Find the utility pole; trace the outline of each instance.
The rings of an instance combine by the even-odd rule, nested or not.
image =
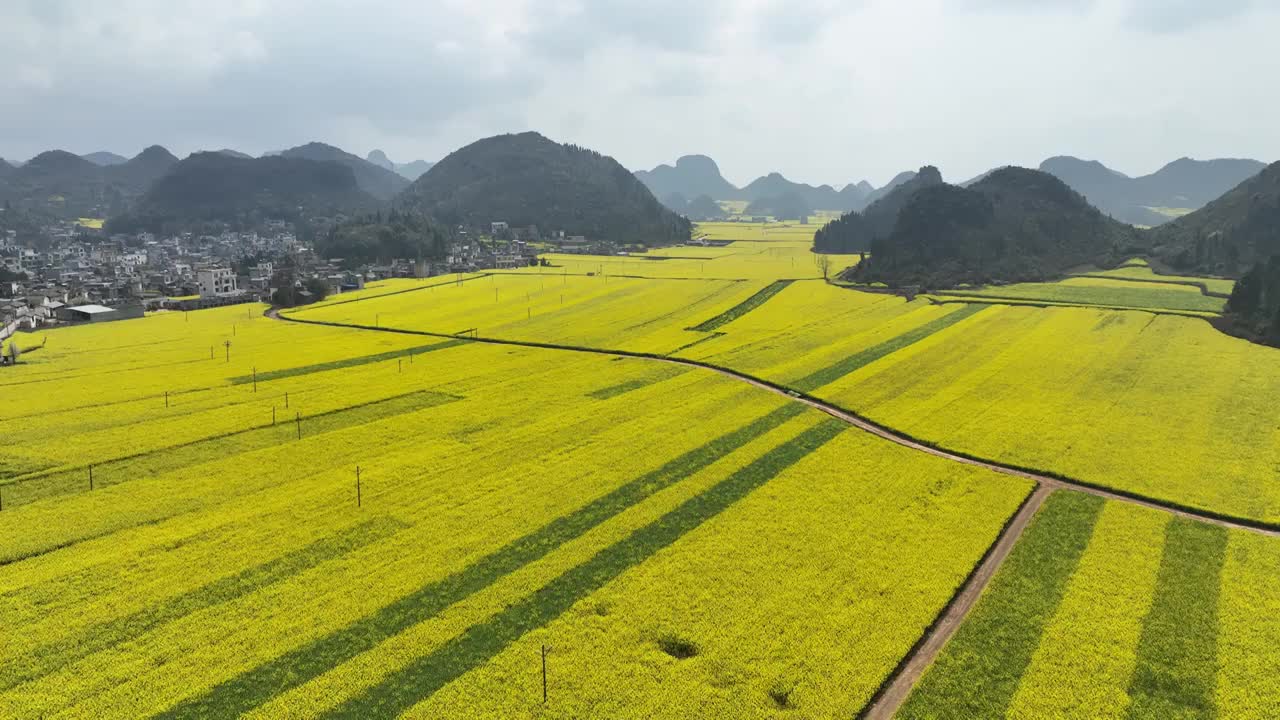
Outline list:
[[[547,690],[547,662],[548,648],[544,643],[541,647],[542,677],[543,703],[546,704],[548,695]]]

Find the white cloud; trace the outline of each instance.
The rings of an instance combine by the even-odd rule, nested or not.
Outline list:
[[[612,154],[630,167],[649,167],[692,152],[710,154],[740,184],[773,169],[809,183],[883,182],[901,169],[936,163],[950,179],[964,179],[1001,163],[1035,164],[1048,155],[1067,153],[1100,159],[1127,173],[1144,173],[1179,155],[1280,157],[1280,101],[1257,90],[1256,78],[1276,76],[1280,61],[1270,49],[1280,16],[1262,3],[1167,0],[789,0],[457,0],[348,2],[144,0],[35,0],[0,5],[0,150],[1,155],[21,160],[49,147],[131,153],[157,141],[180,153],[228,145],[256,153],[319,138],[360,154],[379,146],[398,160],[433,159],[489,133],[533,129]]]

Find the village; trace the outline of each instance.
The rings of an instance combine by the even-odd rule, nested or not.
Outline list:
[[[443,259],[398,258],[385,262],[352,266],[341,258],[318,257],[312,244],[300,239],[290,223],[271,220],[255,231],[224,231],[215,235],[186,232],[163,236],[145,232],[134,235],[106,235],[94,223],[59,221],[42,227],[36,241],[19,239],[15,230],[0,229],[0,342],[18,332],[71,324],[100,322],[139,317],[155,310],[193,310],[247,302],[273,302],[282,287],[295,286],[306,299],[364,288],[365,283],[392,278],[417,278],[490,269],[507,269],[547,262],[539,259],[540,252],[591,253],[615,251],[562,232],[542,236],[535,227],[512,228],[505,222],[491,222],[484,233],[458,227]]]

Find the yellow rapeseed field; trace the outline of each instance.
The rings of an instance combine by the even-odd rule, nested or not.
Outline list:
[[[598,642],[580,635],[575,620],[615,601],[611,627],[655,630],[658,617],[706,646],[706,657],[686,666],[650,642],[617,655],[606,669],[636,697],[648,693],[653,652],[662,652],[672,672],[699,667],[688,688],[723,696],[726,677],[760,709],[781,701],[812,710],[858,707],[920,635],[1029,489],[1027,484],[915,454],[863,435],[795,402],[704,370],[656,366],[654,361],[284,322],[261,316],[262,306],[242,306],[52,331],[45,347],[5,375],[6,425],[33,429],[16,462],[7,454],[0,496],[0,623],[21,629],[0,646],[0,717],[104,717],[358,714],[367,707],[412,711],[421,702],[450,717],[470,717],[478,708],[465,699],[535,640],[550,638],[568,670],[589,659]],[[713,600],[721,583],[748,584],[762,607],[787,607],[812,590],[853,601],[869,591],[882,594],[874,604],[813,615],[793,610],[773,617]],[[839,632],[856,641],[852,620],[894,633],[868,638],[864,659],[829,677],[814,659],[841,647],[819,638]],[[898,570],[903,533],[946,538],[946,552],[918,547],[909,585]],[[768,543],[749,553],[743,534],[762,517],[772,518]],[[498,708],[532,703],[532,688],[511,687]],[[810,637],[802,646],[754,646],[764,635]],[[694,564],[717,557],[725,576],[698,579]],[[740,614],[709,636],[719,613]],[[589,697],[558,705],[569,716]],[[784,570],[799,586],[769,580]],[[857,555],[842,552],[852,541],[865,544]],[[848,688],[829,696],[841,676]],[[899,492],[920,500],[899,505]]]

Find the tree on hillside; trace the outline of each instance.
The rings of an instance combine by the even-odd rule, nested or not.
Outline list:
[[[821,272],[824,280],[829,280],[832,261],[829,255],[823,254],[814,254],[814,259],[815,265]]]

